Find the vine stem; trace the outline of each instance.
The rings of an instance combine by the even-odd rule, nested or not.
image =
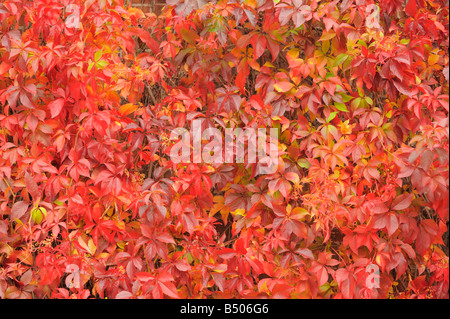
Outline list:
[[[157,103],[156,99],[155,97],[150,86],[146,86],[147,88],[153,103],[155,106]]]
[[[3,180],[6,184],[10,190],[13,196],[14,201],[15,201],[16,195],[12,188],[12,187],[6,179],[7,178],[3,177]]]

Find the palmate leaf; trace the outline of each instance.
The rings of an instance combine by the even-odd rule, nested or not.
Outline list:
[[[0,152],[0,298],[102,298],[144,299],[161,298],[205,299],[336,298],[448,298],[448,259],[443,238],[448,231],[448,148],[448,5],[446,1],[396,0],[371,3],[362,1],[250,0],[172,0],[157,2],[158,12],[143,12],[140,1],[34,1],[3,0],[0,9]],[[179,317],[179,307],[165,308],[166,317]],[[252,155],[253,137],[258,137],[256,161]],[[234,143],[223,141],[231,129]],[[271,162],[273,170],[263,170]]]

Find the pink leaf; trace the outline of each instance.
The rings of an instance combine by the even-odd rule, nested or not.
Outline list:
[[[39,188],[36,182],[31,175],[27,172],[25,174],[25,182],[28,192],[32,197],[35,201],[39,196],[40,198],[40,193]]]
[[[314,260],[314,258],[313,254],[311,250],[307,248],[301,248],[303,249],[299,249],[295,251],[300,254],[302,256],[306,258],[308,258]]]
[[[170,234],[166,233],[161,233],[157,235],[156,234],[156,239],[161,242],[168,243],[176,244],[173,238]]]
[[[115,299],[129,299],[133,296],[131,292],[126,291],[122,291],[120,292],[116,295]]]
[[[394,199],[394,200],[391,207],[392,207],[393,210],[403,210],[407,208],[411,205],[413,197],[413,195],[411,194],[403,194]]]
[[[29,204],[23,201],[19,201],[15,203],[14,204],[11,211],[11,217],[15,219],[20,219],[26,212],[28,210]]]
[[[178,299],[180,298],[178,295],[176,287],[171,283],[169,282],[165,283],[159,282],[159,285],[163,293],[168,296],[172,298]]]
[[[64,105],[64,99],[62,98],[60,98],[53,101],[48,104],[48,107],[50,110],[52,118],[54,118],[60,114]]]
[[[236,251],[232,249],[228,248],[225,248],[221,250],[216,253],[222,258],[225,259],[229,259],[235,256],[236,255]]]
[[[354,296],[354,291],[356,283],[355,279],[352,273],[351,273],[346,269],[341,268],[336,271],[336,280],[338,283],[340,289],[344,298],[348,299],[352,299]]]

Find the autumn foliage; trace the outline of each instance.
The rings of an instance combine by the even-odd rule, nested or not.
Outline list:
[[[448,298],[449,140],[449,4],[443,0],[320,1],[316,0],[169,0],[161,15],[145,14],[120,0],[3,0],[0,6],[0,298]],[[176,141],[169,139],[171,130],[179,127],[190,128],[193,119],[202,119],[204,128],[277,128],[279,133],[279,164],[276,174],[255,175],[255,165],[243,163],[174,163],[168,155]],[[79,22],[73,10],[79,8]]]

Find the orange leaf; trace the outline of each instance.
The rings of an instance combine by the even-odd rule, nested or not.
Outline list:
[[[275,90],[279,92],[284,93],[292,89],[294,86],[293,84],[289,82],[283,81],[284,82],[279,82],[275,84],[274,85]]]
[[[131,103],[126,103],[128,104],[121,105],[119,109],[119,113],[123,116],[126,116],[134,112],[139,106],[135,104]]]

